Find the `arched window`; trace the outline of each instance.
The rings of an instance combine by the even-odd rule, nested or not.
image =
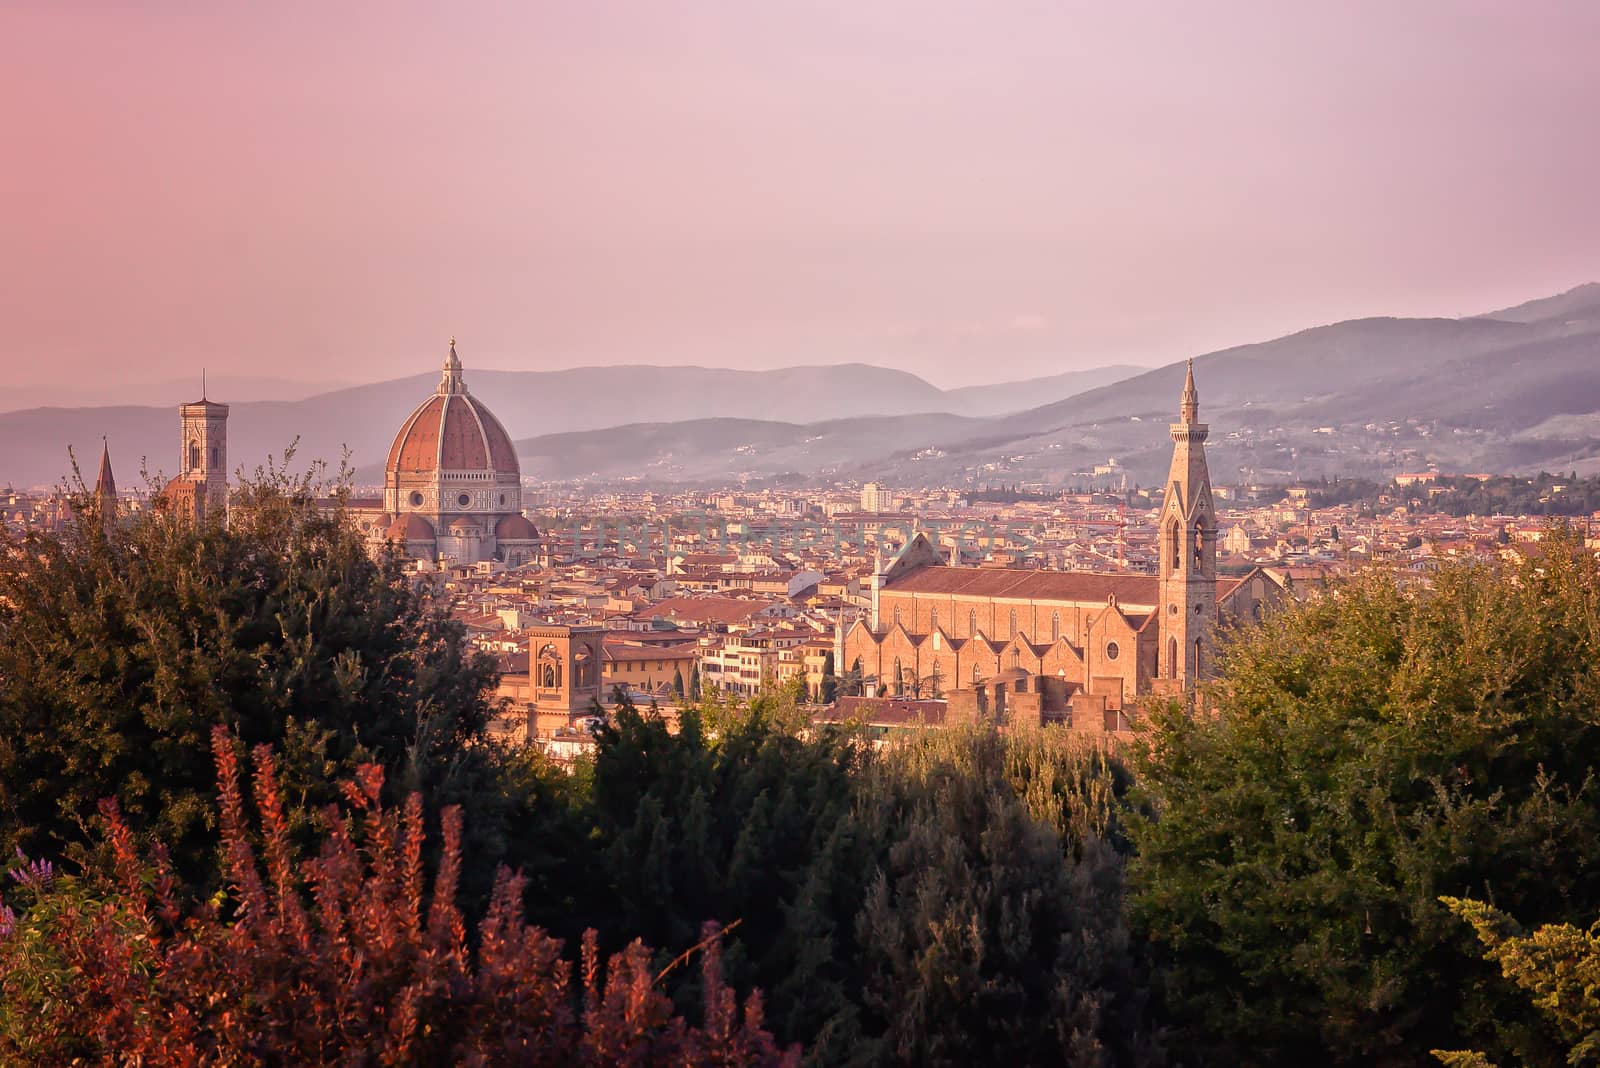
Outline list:
[[[1053,643],[1059,641],[1060,637],[1060,613],[1057,611],[1052,614],[1051,629],[1051,640]]]
[[[214,470],[219,466],[219,458],[218,449],[215,445],[210,448],[210,468]]]
[[[1194,558],[1196,567],[1200,566],[1202,559],[1204,536],[1204,532],[1201,526],[1197,523],[1194,532],[1194,543],[1195,549]]]
[[[1169,557],[1174,568],[1181,567],[1180,531],[1180,524],[1175,518],[1169,529],[1170,543],[1170,550]]]
[[[896,696],[902,695],[904,690],[902,667],[901,659],[897,657],[894,662],[894,692]]]
[[[893,623],[897,625],[901,624],[902,618],[901,609],[899,605],[895,605],[893,609]]]
[[[981,682],[981,672],[979,664],[974,664],[971,673],[974,686]]]
[[[1178,644],[1176,638],[1174,637],[1169,640],[1169,670],[1171,678],[1177,678],[1179,674],[1178,653]]]
[[[1008,637],[1015,637],[1018,632],[1018,618],[1016,609],[1011,609],[1009,613],[1009,632]]]
[[[977,614],[975,610],[969,610],[968,617],[968,637],[974,636],[978,633],[977,618]]]
[[[560,657],[553,644],[548,644],[539,651],[538,683],[542,689],[558,689],[561,685],[561,668]]]
[[[1192,670],[1193,674],[1192,677],[1198,679],[1201,672],[1201,658],[1202,654],[1201,639],[1196,637],[1194,644],[1194,658]]]
[[[929,632],[937,630],[939,621],[938,611],[937,607],[932,607],[929,613]]]
[[[191,441],[189,451],[189,467],[191,471],[196,471],[200,469],[201,463],[201,458],[200,447],[197,441]]]

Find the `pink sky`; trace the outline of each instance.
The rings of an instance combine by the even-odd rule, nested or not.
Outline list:
[[[195,370],[365,380],[432,370],[452,333],[469,365],[543,369],[588,363],[687,362],[748,367],[861,360],[908,368],[944,386],[1122,361],[1155,363],[1338,319],[1371,314],[1457,316],[1600,279],[1600,4],[1531,2],[1103,3],[864,0],[526,0],[501,4],[109,3],[0,2],[0,347],[13,380],[168,378]]]

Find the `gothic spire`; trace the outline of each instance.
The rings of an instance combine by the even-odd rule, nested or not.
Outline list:
[[[117,492],[109,454],[108,443],[103,437],[102,454],[94,495],[103,521],[109,524],[116,516]]]
[[[1199,402],[1193,374],[1193,362],[1192,358],[1187,361],[1187,373],[1180,404],[1180,421],[1188,425],[1199,422],[1198,416]]]

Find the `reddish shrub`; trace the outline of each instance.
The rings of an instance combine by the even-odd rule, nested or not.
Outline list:
[[[742,1006],[722,980],[717,931],[709,927],[702,958],[705,1021],[698,1029],[676,1015],[651,970],[649,951],[637,940],[602,967],[593,931],[585,936],[577,985],[560,942],[522,921],[522,878],[502,869],[473,951],[454,897],[460,868],[460,814],[453,808],[442,813],[442,859],[425,902],[422,803],[414,794],[398,814],[380,805],[381,769],[368,766],[344,790],[346,809],[329,808],[320,855],[303,859],[291,844],[270,750],[254,751],[253,799],[260,821],[258,847],[248,825],[233,738],[221,727],[213,733],[227,892],[186,913],[175,899],[175,881],[160,849],[143,858],[114,804],[104,804],[115,877],[102,882],[53,878],[47,867],[29,866],[17,880],[32,901],[24,914],[0,913],[0,1062],[134,1064],[153,1066],[317,1064],[380,1065],[773,1065],[797,1063],[798,1051],[779,1052],[764,1026],[758,993]]]

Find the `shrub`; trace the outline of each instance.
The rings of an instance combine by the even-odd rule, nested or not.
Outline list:
[[[253,799],[260,832],[251,834],[234,738],[221,726],[212,732],[226,889],[197,908],[181,908],[177,882],[161,848],[142,854],[114,801],[103,806],[115,876],[58,880],[40,864],[18,869],[27,907],[0,930],[0,1059],[7,1063],[75,1063],[169,1065],[370,1064],[776,1065],[797,1060],[797,1052],[781,1054],[763,1027],[761,999],[753,993],[741,1007],[722,979],[717,932],[713,926],[703,943],[704,1026],[693,1027],[674,1014],[642,943],[634,941],[602,967],[595,934],[585,935],[577,981],[560,942],[522,921],[522,878],[502,868],[473,947],[454,897],[461,866],[461,816],[454,807],[442,813],[442,850],[430,895],[424,892],[422,799],[413,792],[398,811],[382,804],[383,771],[369,764],[341,788],[345,804],[324,809],[322,849],[314,859],[303,857],[292,842],[274,759],[265,745],[254,749]]]

